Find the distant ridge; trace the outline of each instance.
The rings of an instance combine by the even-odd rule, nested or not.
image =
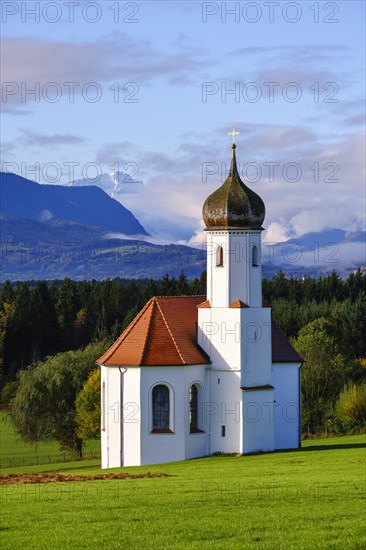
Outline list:
[[[7,280],[56,279],[67,277],[77,280],[102,279],[109,277],[135,278],[144,279],[149,278],[158,279],[167,274],[177,276],[183,271],[188,278],[200,276],[206,267],[206,252],[203,246],[199,249],[177,244],[163,245],[153,244],[146,239],[147,232],[130,211],[100,189],[92,186],[70,187],[39,184],[12,174],[0,173],[0,237],[0,282]],[[285,242],[262,244],[263,277],[274,277],[280,269],[287,277],[322,276],[334,270],[343,277],[365,264],[365,250],[366,232],[361,230],[350,232],[335,228],[316,233],[309,233]]]
[[[59,220],[74,222],[89,227],[98,227],[107,231],[122,233],[129,236],[148,235],[146,230],[129,210],[98,187],[94,186],[72,187],[58,185],[40,184],[22,177],[15,174],[0,172],[0,204],[1,214],[6,217],[29,219],[47,224]]]

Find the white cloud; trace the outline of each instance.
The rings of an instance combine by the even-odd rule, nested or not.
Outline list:
[[[44,222],[50,221],[53,217],[53,214],[47,209],[43,209],[39,217],[39,221]]]
[[[279,242],[308,233],[330,228],[359,229],[364,223],[365,190],[362,183],[364,176],[364,156],[361,133],[349,133],[336,143],[315,137],[311,142],[303,128],[267,125],[249,129],[247,141],[237,147],[237,158],[244,173],[246,162],[256,161],[262,169],[262,179],[257,182],[246,181],[247,185],[262,197],[266,206],[265,228],[264,239],[268,242]],[[160,239],[171,239],[194,246],[201,246],[205,241],[202,219],[202,204],[207,197],[224,182],[224,173],[230,162],[230,150],[218,151],[214,135],[203,145],[185,141],[174,154],[147,152],[138,154],[140,166],[146,168],[140,171],[146,185],[138,189],[136,194],[122,197],[123,204],[133,212],[151,234]],[[302,171],[298,182],[287,182],[283,175],[283,167],[289,162],[297,162]],[[205,162],[216,162],[217,172],[203,181],[202,169]],[[283,139],[283,148],[272,149],[272,154],[268,156],[267,143],[268,135],[277,136],[278,143]],[[264,162],[277,162],[274,181],[269,181],[267,168]],[[286,146],[288,135],[304,136],[297,147]],[[315,181],[314,163],[319,165],[319,181]],[[331,182],[332,177],[340,181]],[[335,166],[338,171],[332,175]],[[222,164],[224,169],[221,175]]]
[[[263,243],[276,243],[283,242],[291,238],[292,236],[289,231],[289,230],[286,226],[286,222],[282,218],[281,222],[272,222],[268,227],[264,233],[263,238]]]

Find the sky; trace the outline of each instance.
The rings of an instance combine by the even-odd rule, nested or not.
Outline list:
[[[281,242],[310,232],[339,227],[351,231],[363,229],[365,222],[365,121],[364,106],[365,84],[365,3],[361,1],[234,2],[164,1],[129,2],[101,0],[18,2],[4,0],[1,5],[2,141],[1,170],[10,171],[42,183],[68,184],[71,180],[86,177],[95,183],[100,174],[120,169],[145,183],[122,197],[123,204],[133,212],[157,242],[178,242],[198,246],[205,240],[201,212],[204,199],[224,182],[230,163],[231,128],[235,123],[238,164],[243,181],[263,198],[266,206],[264,241]]]

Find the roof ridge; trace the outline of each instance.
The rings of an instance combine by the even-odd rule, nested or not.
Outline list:
[[[163,320],[168,331],[170,335],[178,354],[181,359],[183,364],[187,364],[186,363],[180,351],[172,333],[169,326],[164,314],[159,304],[158,300],[156,300],[156,302],[157,306],[161,313]]]
[[[146,336],[142,350],[140,360],[140,364],[143,365],[143,361],[146,349],[151,325],[154,311],[154,307],[156,306],[157,302],[156,297],[152,297],[150,300],[152,304],[151,312],[146,333]]]
[[[113,344],[110,347],[101,357],[105,357],[105,362],[109,359],[113,352],[125,339],[139,320],[143,314],[148,308],[151,301],[152,303],[153,298],[151,298],[134,318]]]
[[[201,297],[205,297],[205,295],[203,294],[196,294],[192,295],[182,294],[180,295],[155,295],[152,297],[157,299],[158,300],[160,298],[186,298]]]

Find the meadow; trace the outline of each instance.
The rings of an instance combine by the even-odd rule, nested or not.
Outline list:
[[[70,460],[70,453],[60,451],[60,446],[58,442],[52,440],[34,445],[20,441],[8,419],[7,415],[4,411],[0,411],[0,468],[12,468],[24,466],[31,466],[64,462]],[[96,440],[85,441],[84,450],[84,456],[88,458],[100,456],[100,441]]]
[[[141,467],[114,469],[110,472],[147,473],[165,473],[168,477],[59,483],[8,485],[1,485],[2,517],[2,548],[10,549],[22,547],[59,549],[72,548],[93,548],[166,549],[170,548],[267,549],[310,549],[319,548],[360,549],[366,546],[365,519],[365,473],[366,443],[364,435],[304,441],[302,450],[253,456],[216,456],[176,463]],[[87,475],[109,472],[100,469],[97,460],[2,469],[2,473],[58,471],[68,475]]]

